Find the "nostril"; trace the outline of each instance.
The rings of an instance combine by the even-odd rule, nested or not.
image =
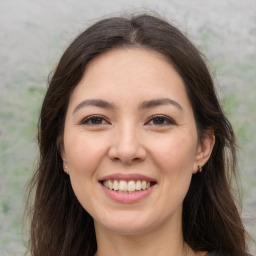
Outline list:
[[[133,161],[135,162],[136,161],[140,161],[142,159],[138,158],[134,158]]]
[[[114,157],[110,159],[114,162],[119,162],[119,161],[123,163],[124,164],[131,164],[136,163],[142,161],[142,159],[138,157],[134,158],[124,158]]]

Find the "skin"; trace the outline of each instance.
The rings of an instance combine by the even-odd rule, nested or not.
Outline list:
[[[186,93],[182,79],[172,66],[164,57],[157,53],[141,49],[118,49],[103,54],[95,58],[88,66],[83,78],[71,95],[67,111],[64,133],[64,146],[62,154],[64,168],[69,171],[71,183],[78,200],[94,220],[98,246],[97,255],[148,255],[204,255],[204,252],[194,252],[184,243],[182,233],[182,204],[189,187],[192,177],[198,170],[198,166],[203,166],[210,156],[214,143],[214,135],[205,135],[199,140],[192,108]],[[151,177],[157,182],[152,191],[146,198],[131,204],[116,202],[106,196],[99,181],[102,177],[115,173],[138,173]],[[143,102],[168,98],[175,102],[158,104],[141,108]],[[90,99],[104,100],[112,105],[107,107],[80,103]],[[100,117],[91,119],[92,114]]]

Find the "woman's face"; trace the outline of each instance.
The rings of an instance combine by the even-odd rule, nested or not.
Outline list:
[[[203,142],[198,139],[195,121],[191,105],[187,96],[182,79],[172,66],[159,54],[140,49],[117,49],[101,55],[93,60],[88,66],[83,78],[71,95],[66,117],[64,133],[64,147],[62,153],[64,167],[68,168],[73,189],[80,203],[94,219],[96,230],[104,229],[127,234],[138,234],[162,227],[180,225],[182,213],[182,203],[189,187],[192,175],[198,170],[198,165],[203,165],[209,155],[205,156],[204,152],[207,147],[207,137]]]

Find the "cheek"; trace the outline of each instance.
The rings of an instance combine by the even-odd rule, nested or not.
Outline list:
[[[167,194],[167,201],[170,200],[169,203],[170,207],[181,205],[186,195],[190,185],[193,172],[194,161],[195,157],[195,148],[196,150],[195,142],[188,137],[180,137],[176,136],[172,139],[164,141],[166,142],[162,146],[161,150],[158,151],[158,165],[161,168],[165,193]]]
[[[78,200],[83,207],[85,209],[91,214],[93,214],[92,210],[94,204],[92,195],[95,195],[95,190],[97,182],[97,170],[99,169],[99,165],[103,158],[105,153],[106,148],[102,143],[98,143],[99,141],[83,135],[78,135],[72,136],[68,135],[70,136],[66,138],[66,153],[69,169],[70,167],[70,178],[72,187],[75,194]]]
[[[155,153],[151,154],[155,156],[155,161],[158,165],[162,167],[161,169],[168,175],[174,176],[188,173],[192,173],[195,156],[196,147],[196,143],[190,137],[180,136],[176,135],[161,141],[155,142],[155,146],[157,142],[157,147],[155,147]]]
[[[104,156],[106,149],[105,145],[103,143],[99,143],[99,141],[84,134],[75,134],[77,135],[67,137],[66,140],[65,147],[66,155],[69,167],[71,172],[75,175],[90,175],[96,170],[101,158]]]

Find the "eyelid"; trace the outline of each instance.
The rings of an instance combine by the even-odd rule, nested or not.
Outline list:
[[[89,125],[93,126],[94,125],[94,126],[107,124],[111,124],[107,117],[103,116],[105,115],[94,114],[92,115],[90,115],[83,118],[82,119],[79,123],[82,125]],[[101,124],[91,124],[85,123],[93,119],[94,118],[101,118],[103,119],[105,123]]]
[[[151,125],[161,126],[172,125],[176,125],[176,123],[171,117],[161,114],[156,114],[151,116],[150,116],[146,122],[145,124],[147,125],[147,124],[155,118],[165,118],[163,119],[168,120],[169,123],[167,124],[162,124],[156,125],[158,124],[153,124]]]

